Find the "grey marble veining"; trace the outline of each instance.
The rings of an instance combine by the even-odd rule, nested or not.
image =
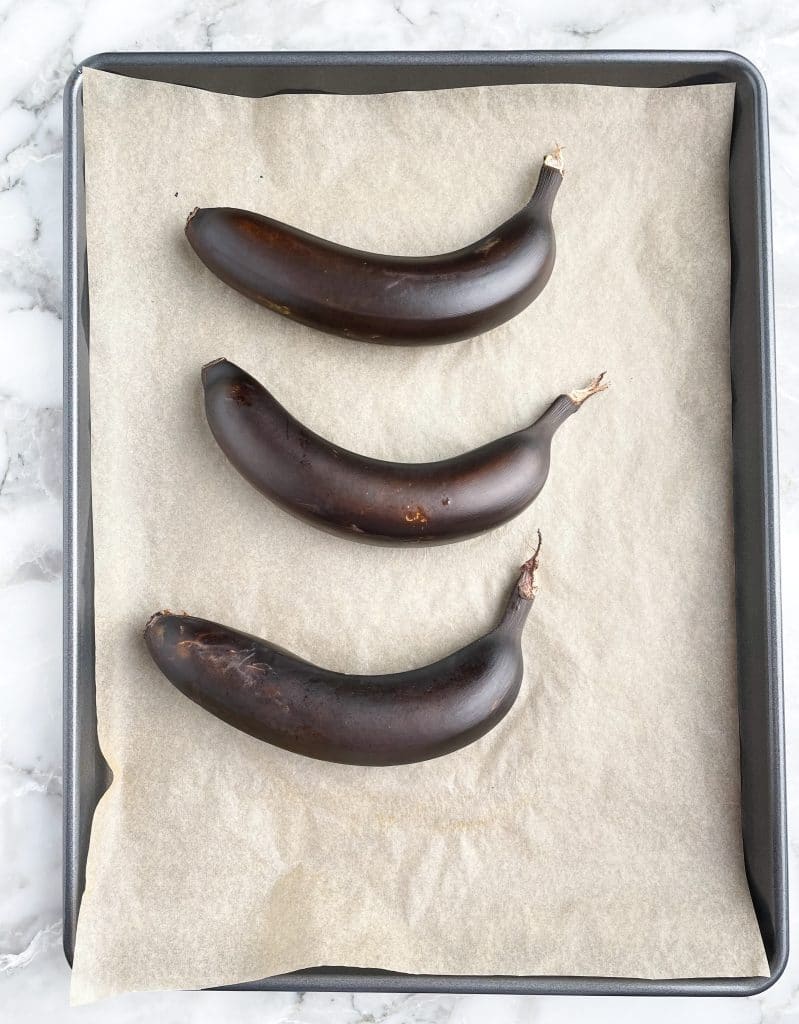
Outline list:
[[[68,1010],[68,972],[61,949],[61,365],[61,91],[74,63],[100,50],[639,48],[729,49],[744,53],[763,70],[770,92],[782,500],[782,542],[789,803],[794,808],[799,796],[799,698],[792,685],[799,667],[799,587],[791,570],[799,563],[799,208],[799,95],[796,71],[799,52],[799,11],[762,0],[665,0],[661,3],[567,0],[559,4],[454,0],[280,0],[196,0],[0,0],[0,649],[4,654],[0,675],[0,1022],[133,1021],[151,1017],[181,1024],[228,1021],[360,1024],[471,1024],[569,1020],[578,1011],[583,1021],[671,1021],[677,1011],[683,1021],[780,1022],[799,1018],[799,965],[790,964],[783,978],[763,996],[747,1000],[715,999],[664,1000],[547,998],[239,993],[166,993],[134,995],[79,1010]],[[791,869],[799,867],[797,843],[791,840]]]

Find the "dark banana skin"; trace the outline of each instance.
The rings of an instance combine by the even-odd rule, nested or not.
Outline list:
[[[158,668],[178,690],[223,721],[256,738],[306,757],[352,765],[383,766],[406,764],[442,756],[470,744],[492,729],[509,711],[519,692],[524,672],[521,637],[536,591],[534,577],[540,546],[540,533],[538,550],[524,566],[499,623],[490,632],[432,665],[388,675],[349,675],[322,669],[267,641],[202,618],[161,612],[152,615],[145,628],[145,641]]]
[[[185,225],[187,239],[203,263],[225,283],[273,311],[321,331],[362,341],[390,344],[426,344],[459,341],[483,333],[514,317],[534,300],[548,282],[555,262],[555,241],[550,210],[562,179],[559,152],[542,167],[533,197],[520,211],[480,240],[450,253],[420,257],[385,255],[366,252],[332,242],[260,214],[232,208],[194,209]]]
[[[364,456],[340,447],[308,429],[291,415],[258,381],[230,361],[221,359],[202,367],[207,422],[218,444],[238,471],[258,490],[286,510],[324,528],[360,539],[392,544],[407,542],[449,542],[489,530],[515,517],[535,499],[543,487],[549,471],[551,441],[558,427],[592,394],[605,389],[601,375],[588,388],[558,397],[534,424],[464,454],[431,463],[395,463]]]

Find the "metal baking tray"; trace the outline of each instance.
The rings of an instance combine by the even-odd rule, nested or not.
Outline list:
[[[766,989],[783,972],[788,956],[785,783],[780,625],[773,298],[766,88],[758,70],[744,58],[728,52],[596,51],[592,52],[467,51],[461,52],[293,53],[111,53],[94,56],[75,69],[66,86],[64,101],[64,409],[65,413],[64,580],[64,950],[71,964],[93,812],[111,777],[99,749],[95,709],[89,391],[90,301],[87,279],[81,73],[82,67],[249,97],[289,92],[367,93],[515,83],[575,83],[635,87],[663,87],[734,81],[736,90],[730,159],[731,279],[731,365],[738,668],[743,843],[748,880],[771,971],[770,978],[736,978],[653,980],[588,977],[430,976],[334,966],[306,970],[232,987],[244,989],[619,995],[750,995]]]

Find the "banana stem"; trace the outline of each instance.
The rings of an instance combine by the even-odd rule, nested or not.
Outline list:
[[[544,165],[558,170],[563,176],[564,172],[564,162],[562,154],[565,147],[556,143],[551,153],[547,154],[544,159]]]
[[[535,575],[538,568],[539,558],[542,542],[541,533],[539,529],[537,547],[531,558],[522,565],[518,580],[512,591],[497,629],[519,639],[533,604],[538,587]]]
[[[537,532],[538,541],[537,546],[532,556],[521,567],[521,571],[517,586],[519,595],[526,600],[532,602],[537,594],[538,584],[535,578],[535,573],[538,569],[540,552],[542,544],[542,537],[540,529]]]
[[[605,372],[603,372],[595,378],[584,388],[580,389],[576,389],[568,393],[568,397],[575,406],[579,407],[589,398],[593,395],[608,389],[609,384],[602,382],[605,376]]]

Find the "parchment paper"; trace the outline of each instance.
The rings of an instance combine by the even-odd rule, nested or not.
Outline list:
[[[766,975],[768,970],[745,879],[740,836],[731,511],[727,175],[733,87],[706,86],[656,91],[573,86],[528,86],[354,97],[293,95],[253,101],[84,71],[91,337],[91,396],[98,723],[115,782],[95,814],[73,975],[77,1003],[129,989],[220,985],[326,963],[429,973],[595,975],[657,978]],[[393,671],[434,660],[491,627],[540,526],[544,536],[540,593],[523,640],[527,674],[510,716],[484,739],[446,758],[407,767],[376,769],[324,764],[270,747],[221,723],[173,689],[150,661],[141,637],[147,616],[165,606],[229,623],[337,670]],[[224,286],[200,264],[183,237],[191,207],[229,205],[255,209],[353,246],[402,253],[439,252],[473,240],[516,210],[529,197],[543,156],[555,141],[565,144],[566,176],[555,205],[558,260],[549,286],[526,313],[475,341],[427,349],[381,347],[327,337],[273,315]],[[199,366],[224,354],[255,374],[300,420],[342,445],[388,460],[430,460],[461,452],[533,421],[555,396],[607,369],[613,388],[586,405],[556,437],[549,483],[535,504],[511,524],[482,538],[431,549],[379,549],[322,533],[278,510],[238,476],[211,438],[202,410]]]

